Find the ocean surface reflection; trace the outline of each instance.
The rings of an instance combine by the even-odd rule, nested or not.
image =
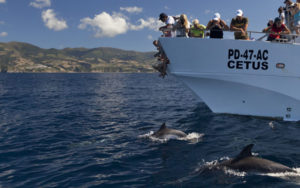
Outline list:
[[[296,149],[300,147],[299,123],[276,121],[243,116],[223,115],[214,114],[181,83],[174,78],[170,76],[163,80],[155,74],[0,74],[0,183],[0,187],[212,187],[254,187],[298,187],[300,182],[299,174],[253,174],[230,171],[220,172],[207,172],[203,173],[199,171],[204,165],[216,162],[224,158],[235,156],[244,146],[250,143],[256,144],[253,151],[259,156],[281,163],[298,170],[300,166],[300,152]],[[202,136],[196,142],[172,139],[161,142],[147,137],[151,131],[156,131],[163,122],[167,122],[168,126],[189,133],[194,133]]]

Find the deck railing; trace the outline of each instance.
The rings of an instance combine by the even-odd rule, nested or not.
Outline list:
[[[284,43],[300,43],[300,35],[294,34],[280,34],[280,36],[284,36],[281,38],[273,41],[271,42]],[[249,40],[258,41],[262,41],[268,37],[272,32],[265,32],[251,31],[247,31],[249,38]],[[227,30],[223,30],[225,39],[227,38],[234,39],[233,34],[236,31]],[[160,37],[167,37],[167,34],[168,36],[170,32],[174,32],[177,33],[173,30],[168,28],[163,30],[162,29],[163,35]],[[204,36],[207,37],[209,36],[207,34],[211,31],[209,30],[202,30],[205,32]],[[226,35],[225,33],[232,33],[232,37],[228,37],[228,34]],[[181,36],[172,36],[175,37],[183,37]],[[295,39],[299,38],[298,39],[298,40]],[[254,37],[255,34],[255,39]]]

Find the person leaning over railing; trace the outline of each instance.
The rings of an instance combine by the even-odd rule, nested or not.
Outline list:
[[[196,20],[193,20],[193,24],[191,28],[190,29],[189,36],[191,37],[200,38],[204,38],[204,37],[206,26],[205,26],[201,24],[199,24],[199,20],[198,19],[194,19]]]
[[[164,32],[164,36],[167,37],[173,37],[174,35],[174,34],[171,30],[172,30],[175,24],[175,18],[174,20],[173,16],[169,16],[164,13],[161,13],[159,17],[159,21],[160,19],[163,23],[167,24],[166,25],[159,28],[160,31]],[[168,30],[169,28],[170,30]]]
[[[222,39],[223,37],[223,30],[228,30],[229,28],[224,20],[221,19],[221,15],[219,13],[215,13],[213,19],[209,21],[206,27],[206,29],[210,30],[210,35],[209,33],[210,38],[218,38]]]
[[[276,19],[275,17],[274,23],[275,24],[271,25],[263,30],[263,32],[270,32],[269,36],[268,37],[267,41],[274,41],[274,40],[282,38],[285,34],[289,34],[291,33],[290,31],[285,24],[283,24],[281,19],[278,16]]]
[[[240,8],[236,13],[236,17],[232,19],[230,26],[230,30],[235,31],[234,33],[235,39],[248,40],[249,40],[248,33],[247,35],[248,22],[248,18],[247,18],[243,16],[243,12]]]
[[[271,29],[269,28],[272,27],[274,23],[274,21],[273,20],[269,20],[267,24],[267,27],[262,30],[262,32],[266,33],[267,32]]]
[[[163,13],[162,12],[159,16],[159,20],[166,24],[166,25],[159,28],[160,32],[161,30],[163,34],[162,37],[174,37],[175,35],[173,31],[172,30],[175,23],[175,18],[174,20],[173,16],[168,16],[167,14]],[[154,40],[153,43],[154,46],[158,48],[159,48],[158,40]]]
[[[188,20],[186,15],[185,14],[181,14],[176,24],[174,25],[173,30],[176,31],[176,37],[188,37],[188,35],[190,27],[190,22]]]

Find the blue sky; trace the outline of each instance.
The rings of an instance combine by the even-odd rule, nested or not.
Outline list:
[[[255,31],[260,31],[265,27],[268,20],[272,19],[278,15],[277,10],[279,6],[283,6],[283,0],[209,0],[144,0],[0,0],[0,42],[18,41],[30,43],[43,48],[52,48],[81,47],[91,48],[102,47],[114,47],[128,50],[145,51],[150,51],[155,50],[151,42],[161,34],[157,31],[160,23],[157,16],[162,12],[172,15],[187,14],[190,21],[195,18],[199,19],[200,23],[206,25],[215,12],[219,12],[222,18],[229,24],[237,9],[242,9],[245,15],[249,20],[249,26],[248,30]]]

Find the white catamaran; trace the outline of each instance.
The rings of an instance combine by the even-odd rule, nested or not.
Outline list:
[[[248,40],[193,38],[177,38],[163,37],[158,39],[160,46],[170,62],[167,69],[169,73],[175,76],[181,80],[201,98],[214,113],[221,113],[256,116],[285,119],[287,121],[296,121],[300,120],[300,43],[294,40],[287,42],[272,42],[253,40]]]

